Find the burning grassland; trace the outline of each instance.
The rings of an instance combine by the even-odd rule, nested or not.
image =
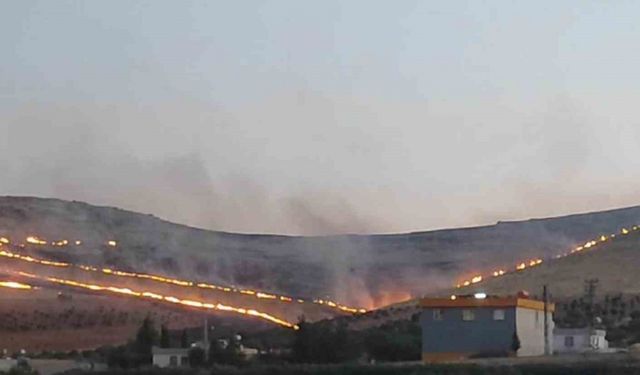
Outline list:
[[[173,330],[178,330],[200,326],[205,315],[214,325],[228,327],[239,332],[250,332],[268,329],[274,325],[255,319],[243,319],[229,313],[210,314],[197,309],[185,309],[166,304],[96,293],[61,286],[54,288],[41,287],[35,281],[31,290],[0,288],[0,348],[5,348],[12,352],[25,349],[29,352],[91,349],[106,345],[120,345],[131,339],[145,317],[149,316],[158,324],[162,324]]]
[[[480,283],[449,290],[454,294],[471,294],[479,291],[492,294],[514,294],[521,290],[525,290],[539,296],[544,285],[548,286],[554,300],[573,299],[578,298],[584,294],[584,282],[588,279],[598,279],[597,294],[601,296],[635,295],[640,294],[640,277],[637,270],[640,266],[640,259],[638,252],[640,245],[640,229],[627,228],[627,230],[601,238],[594,245],[591,241],[590,246],[581,246],[580,250],[575,249],[534,267],[527,267],[522,270],[507,273],[501,277],[490,277]]]
[[[86,265],[78,265],[65,262],[59,262],[36,258],[15,252],[4,250],[0,248],[0,256],[13,259],[49,266],[67,268],[75,267],[85,271],[101,273],[118,277],[125,277],[150,280],[161,283],[177,285],[177,286],[209,289],[227,293],[237,293],[261,299],[275,300],[287,303],[311,303],[320,305],[335,309],[345,313],[361,313],[366,311],[365,309],[349,306],[327,299],[312,299],[287,296],[263,291],[227,286],[222,286],[209,283],[185,280],[159,275],[116,270],[109,268]],[[26,240],[28,243],[45,246],[49,243],[34,236],[29,236]],[[62,240],[63,241],[51,242],[51,246],[67,246],[70,241]],[[3,237],[4,242],[0,242],[0,246],[4,243],[6,248],[11,242],[8,238]],[[116,241],[108,241],[109,246],[116,247]],[[82,243],[81,241],[75,241],[78,245]],[[23,243],[17,246],[24,248]]]
[[[217,285],[204,282],[184,280],[160,275],[117,270],[110,268],[50,260],[18,252],[25,249],[25,245],[21,243],[14,245],[10,238],[4,237],[0,241],[0,256],[3,260],[1,264],[3,270],[20,279],[8,281],[2,286],[16,288],[33,288],[29,283],[35,283],[44,287],[62,286],[68,288],[84,290],[92,293],[117,295],[123,297],[158,302],[184,308],[206,311],[230,313],[261,320],[286,328],[297,329],[296,320],[303,315],[310,320],[330,317],[336,314],[350,314],[363,312],[363,310],[342,305],[330,300],[297,298],[256,290]],[[80,246],[83,241],[73,241],[61,240],[50,243],[37,236],[28,236],[26,242],[34,246]]]
[[[506,267],[495,270],[486,274],[478,274],[462,280],[454,286],[458,289],[471,286],[482,282],[492,278],[496,278],[516,272],[538,266],[544,262],[542,258],[537,258],[519,262],[510,269]],[[626,236],[634,232],[638,232],[640,230],[640,226],[633,226],[629,229],[625,228],[621,228],[618,233],[613,233],[609,235],[600,235],[596,238],[588,241],[582,245],[575,247],[569,251],[558,254],[551,259],[560,259],[588,250],[596,249],[598,245],[611,241],[617,237],[615,236]]]
[[[33,286],[23,283],[12,281],[0,281],[0,287],[22,290],[32,290]]]
[[[10,261],[4,270],[42,281],[100,292],[116,293],[134,298],[154,299],[169,303],[202,309],[230,312],[265,320],[289,328],[296,328],[295,322],[300,314],[312,319],[331,317],[330,309],[340,313],[356,313],[360,310],[341,305],[329,300],[318,299],[309,301],[301,298],[296,298],[254,290],[223,286],[200,282],[177,279],[164,276],[123,271],[86,265],[76,265],[65,262],[51,261],[9,250],[10,239],[0,250],[0,257]]]

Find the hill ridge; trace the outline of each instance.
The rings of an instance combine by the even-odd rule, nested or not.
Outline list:
[[[575,247],[597,234],[614,231],[623,226],[640,222],[640,206],[598,212],[513,222],[502,222],[489,226],[392,234],[323,236],[314,237],[218,232],[174,223],[154,216],[107,206],[96,206],[83,202],[71,202],[54,198],[20,197],[0,197],[0,234],[22,242],[29,235],[37,235],[47,240],[82,240],[84,245],[72,249],[27,245],[28,249],[42,253],[51,259],[108,266],[120,269],[199,279],[204,281],[292,295],[310,296],[335,300],[346,304],[371,308],[448,288],[462,275],[494,268],[528,258],[553,256],[563,249]],[[105,246],[107,240],[117,240],[117,248]]]

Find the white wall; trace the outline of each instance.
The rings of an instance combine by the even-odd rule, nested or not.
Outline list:
[[[516,310],[516,327],[521,346],[517,356],[531,356],[544,355],[544,311],[535,310],[518,307]],[[548,314],[548,328],[550,351],[553,352],[553,335],[554,325],[551,311]]]
[[[183,365],[182,364],[182,359],[180,358],[184,357],[187,358],[187,356],[179,354],[154,354],[153,357],[153,365],[160,367],[170,367],[171,365],[171,356],[176,357],[177,363],[176,367],[185,366]]]
[[[0,359],[0,371],[7,371],[7,372],[13,367],[17,365],[17,360],[13,359]]]
[[[567,335],[561,334],[557,335],[554,335],[554,348],[555,352],[560,353],[580,352],[584,350],[589,347],[588,339],[588,335],[578,334],[569,334]],[[565,344],[565,338],[568,336],[572,336],[574,342],[573,347],[567,347]]]
[[[594,350],[604,350],[608,348],[608,342],[605,338],[604,334],[598,335],[599,334],[589,335],[588,329],[583,332],[582,331],[558,333],[554,334],[554,350],[558,353],[574,353]],[[568,336],[573,337],[573,346],[569,347],[565,345],[565,338]],[[592,341],[594,346],[592,348]]]

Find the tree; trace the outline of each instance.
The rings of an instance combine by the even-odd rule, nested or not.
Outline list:
[[[218,363],[223,363],[224,361],[224,350],[219,343],[218,340],[213,340],[210,342],[209,349],[209,353],[208,357],[209,361],[211,364]]]
[[[231,337],[228,342],[226,346],[222,346],[218,340],[214,340],[210,345],[209,350],[209,360],[211,364],[217,363],[218,364],[235,365],[242,361],[242,355],[240,349],[240,343],[235,337]]]
[[[379,327],[374,327],[365,331],[362,340],[364,348],[369,359],[386,362],[401,361],[412,361],[419,360],[421,355],[421,328],[415,321],[395,321],[383,325]],[[357,356],[357,342],[348,344],[350,348],[355,348]]]
[[[141,363],[152,363],[152,347],[158,342],[158,333],[151,318],[148,316],[143,320],[142,324],[138,330],[133,345],[134,352],[138,355]]]
[[[225,353],[224,360],[225,364],[237,364],[242,361],[241,347],[240,338],[236,335],[232,335],[229,340],[227,347],[225,349]]]
[[[162,326],[161,324],[160,337],[160,347],[164,348],[168,348],[171,346],[170,339],[170,334],[166,326],[163,324]]]
[[[198,347],[193,347],[195,348],[191,348],[188,352],[189,363],[191,367],[202,367],[205,363],[205,352],[202,348]]]
[[[354,350],[355,346],[350,337],[350,336],[346,322],[340,321],[333,331],[331,336],[332,345],[331,362],[339,363],[348,361],[354,357]]]
[[[186,329],[183,329],[181,334],[180,343],[180,347],[183,348],[187,348],[189,347],[189,343],[188,334]]]
[[[295,332],[295,336],[292,351],[294,361],[302,363],[335,363],[344,362],[353,359],[359,354],[355,344],[351,338],[352,334],[348,331],[347,326],[344,322],[334,323],[323,323],[309,324],[302,319],[298,324],[299,329]]]
[[[313,339],[311,330],[313,329],[310,324],[306,322],[305,318],[302,316],[297,325],[298,325],[299,329],[295,333],[295,337],[292,350],[293,357],[294,361],[304,363],[308,363],[312,362],[312,356],[313,352],[312,343]]]
[[[517,332],[514,332],[512,339],[511,348],[514,353],[517,353],[518,351],[521,347],[521,343],[519,338],[517,334]]]

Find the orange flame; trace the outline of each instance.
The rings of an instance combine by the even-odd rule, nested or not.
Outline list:
[[[94,284],[89,284],[71,280],[52,277],[42,277],[27,273],[19,272],[19,274],[26,277],[44,280],[49,282],[67,286],[86,289],[99,292],[104,291],[132,297],[161,300],[169,303],[198,308],[212,310],[226,311],[259,318],[279,325],[288,328],[298,330],[298,326],[285,320],[266,313],[251,309],[230,306],[219,303],[209,303],[195,300],[183,299],[171,296],[167,296],[147,291],[138,291],[127,288]]]
[[[47,241],[45,241],[35,236],[29,236],[26,238],[26,242],[37,245],[46,245],[47,243]]]
[[[30,285],[12,281],[0,281],[0,287],[4,287],[14,289],[26,290],[30,290],[34,288]]]
[[[563,258],[578,252],[593,248],[600,243],[610,240],[616,237],[615,233],[610,235],[611,236],[602,235],[596,240],[591,240],[582,245],[575,248],[567,252],[559,254],[553,257],[555,259]],[[507,271],[500,269],[492,272],[492,277],[499,277],[509,273],[523,270],[529,267],[533,267],[542,264],[544,259],[539,258],[518,263],[513,271]],[[466,280],[455,285],[456,288],[460,288],[465,287],[483,280],[483,276],[479,275],[470,280]],[[619,231],[623,235],[631,234],[631,231],[640,231],[640,226],[636,225],[630,228],[632,229],[623,228]]]
[[[277,300],[283,302],[290,302],[294,299],[288,296],[284,296],[263,292],[246,289],[240,289],[215,285],[206,283],[197,283],[190,281],[176,279],[158,275],[121,271],[108,268],[102,268],[86,265],[78,265],[62,262],[50,261],[36,258],[7,251],[0,250],[0,256],[47,266],[62,267],[76,267],[88,272],[100,272],[104,274],[119,277],[127,277],[151,280],[155,282],[177,285],[183,287],[195,287],[216,290],[229,293],[239,293],[252,296],[263,299]],[[344,305],[331,301],[325,301],[313,300],[312,303],[318,304],[337,309],[341,311],[354,314],[366,312],[366,309],[352,307]],[[305,303],[303,299],[298,299],[298,303]]]

